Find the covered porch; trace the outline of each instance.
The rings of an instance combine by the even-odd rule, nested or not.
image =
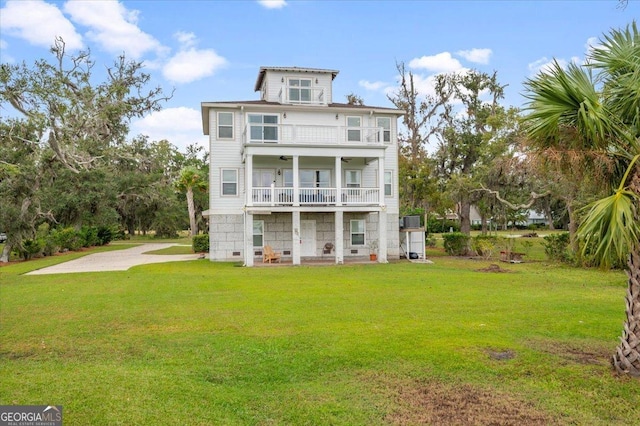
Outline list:
[[[262,209],[247,209],[245,213],[245,223],[244,260],[245,266],[253,266],[262,264],[266,246],[277,252],[279,263],[294,265],[320,262],[338,264],[355,261],[370,262],[370,254],[374,253],[377,257],[376,262],[387,263],[387,223],[386,210],[381,208],[352,210],[340,209],[333,207],[332,211],[304,210],[299,209],[292,211],[274,211]]]

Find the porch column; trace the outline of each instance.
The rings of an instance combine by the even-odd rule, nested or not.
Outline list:
[[[246,155],[245,162],[245,177],[246,199],[246,205],[251,206],[253,205],[253,196],[252,192],[253,186],[252,179],[253,161],[253,156],[250,154]]]
[[[342,203],[342,181],[341,179],[342,175],[341,162],[341,157],[335,157],[335,174],[336,196],[336,205],[341,207]],[[337,255],[336,258],[337,261]]]
[[[245,220],[244,227],[244,254],[245,266],[250,267],[254,266],[253,238],[253,214],[245,212],[244,219]]]
[[[343,222],[343,211],[336,211],[334,220],[335,220],[334,226],[335,230],[335,264],[344,264],[344,238],[343,231],[344,227]]]
[[[293,211],[292,214],[292,261],[293,265],[301,265],[301,248],[300,211]]]
[[[293,206],[300,206],[299,187],[299,156],[294,154],[293,159]],[[299,211],[298,213],[298,229],[299,227]]]
[[[385,206],[384,184],[385,168],[385,161],[384,157],[378,157],[378,171],[379,201],[379,205],[384,208]]]
[[[379,243],[378,248],[378,263],[387,263],[387,218],[386,209],[387,208],[383,207],[378,214],[379,219],[378,228],[378,239]]]

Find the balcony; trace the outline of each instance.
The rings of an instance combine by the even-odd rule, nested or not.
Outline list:
[[[254,187],[252,190],[252,196],[249,205],[256,206],[368,206],[380,204],[380,188],[298,188],[296,192],[293,187],[277,187],[273,185],[269,187]]]
[[[359,127],[337,126],[309,125],[265,124],[249,124],[245,126],[243,133],[243,144],[286,144],[319,145],[382,145],[384,140],[384,129],[380,127]]]
[[[286,86],[280,90],[277,97],[280,104],[298,104],[321,105],[327,105],[324,88],[314,88],[303,86]]]

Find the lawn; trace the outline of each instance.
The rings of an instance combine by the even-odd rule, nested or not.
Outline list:
[[[433,265],[402,263],[335,266],[244,268],[204,260],[140,266],[124,272],[31,276],[19,275],[50,258],[0,268],[0,404],[62,404],[65,425],[160,424],[217,424],[221,425],[308,424],[378,425],[383,424],[635,424],[640,416],[640,382],[614,376],[607,362],[620,334],[624,315],[625,273],[575,269],[546,263],[501,264],[504,273],[479,272],[491,262],[437,257]]]

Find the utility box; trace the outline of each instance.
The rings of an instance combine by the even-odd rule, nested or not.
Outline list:
[[[404,224],[403,228],[406,229],[415,229],[420,228],[420,216],[404,216],[403,218]]]

